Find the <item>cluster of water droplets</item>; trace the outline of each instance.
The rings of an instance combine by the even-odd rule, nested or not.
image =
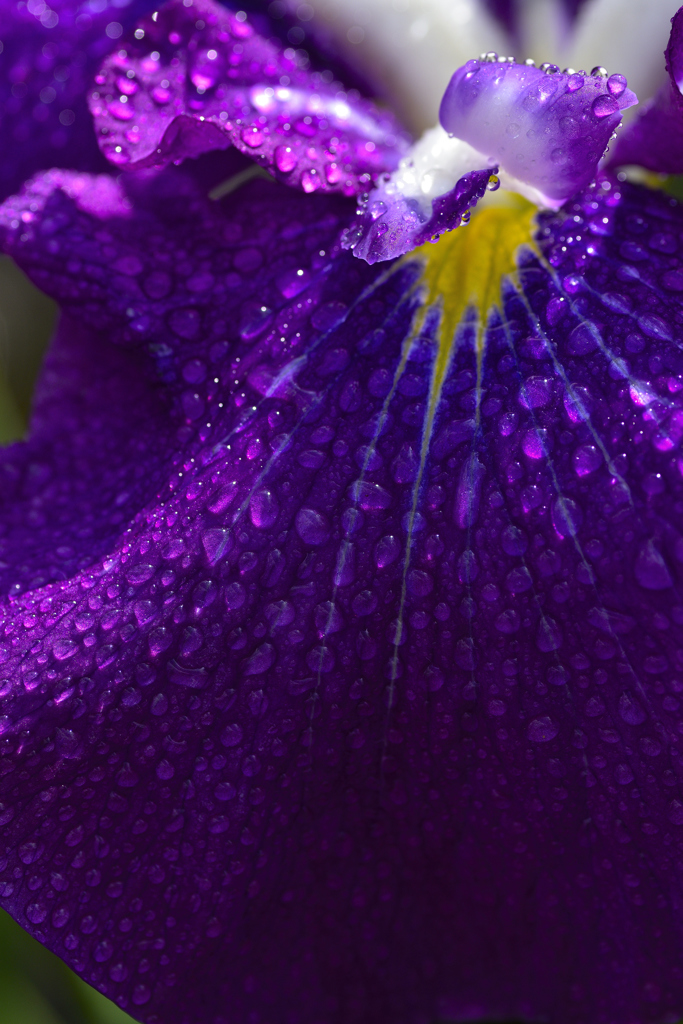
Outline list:
[[[134,38],[105,61],[89,100],[104,154],[118,167],[157,166],[211,149],[233,145],[282,180],[309,193],[321,190],[355,194],[380,172],[395,164],[396,152],[406,146],[397,125],[354,92],[346,92],[329,72],[308,72],[291,49],[281,51],[256,33],[243,12],[230,13],[207,0],[186,3],[176,0],[137,29]]]

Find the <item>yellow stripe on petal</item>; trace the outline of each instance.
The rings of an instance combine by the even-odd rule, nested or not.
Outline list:
[[[437,333],[438,349],[432,372],[429,396],[423,423],[419,467],[414,484],[407,526],[407,539],[403,563],[401,594],[397,618],[397,637],[402,633],[407,589],[407,575],[411,561],[415,519],[438,405],[453,351],[453,340],[467,310],[474,308],[477,314],[477,359],[479,380],[481,376],[484,329],[492,309],[501,305],[501,283],[505,277],[515,279],[518,249],[523,245],[538,253],[534,239],[536,206],[520,197],[511,195],[475,213],[469,225],[445,234],[435,243],[428,243],[406,256],[403,261],[421,261],[425,266],[416,287],[422,290],[422,306],[413,326],[412,339],[419,334],[430,307],[440,307],[441,315]],[[388,706],[393,707],[399,648],[397,641],[391,662]]]
[[[524,245],[538,252],[534,239],[536,206],[521,197],[507,194],[504,201],[489,205],[490,201],[474,213],[469,224],[442,236],[436,244],[428,243],[413,251],[405,260],[419,260],[425,264],[420,283],[424,289],[423,308],[417,324],[419,332],[428,308],[437,304],[442,308],[438,333],[439,359],[447,360],[453,340],[466,312],[473,308],[477,315],[477,351],[481,353],[483,334],[491,310],[500,304],[502,279],[516,276],[518,249]]]

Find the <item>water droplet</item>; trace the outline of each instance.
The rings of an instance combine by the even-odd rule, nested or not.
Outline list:
[[[505,552],[510,555],[523,555],[527,549],[528,541],[523,531],[516,526],[510,525],[503,532],[501,539],[501,544]]]
[[[352,604],[352,610],[354,614],[359,617],[363,617],[371,614],[376,609],[378,601],[376,595],[367,589],[358,593],[354,598]]]
[[[529,723],[527,734],[530,741],[536,743],[543,743],[548,742],[557,736],[559,728],[547,715],[533,720]]]
[[[261,529],[272,527],[276,521],[279,513],[279,507],[276,498],[270,490],[264,488],[255,492],[250,499],[250,517],[254,526]]]
[[[519,394],[519,401],[520,405],[527,409],[541,408],[549,403],[552,392],[552,385],[550,380],[539,376],[534,376],[528,378],[522,385]]]
[[[401,547],[399,540],[393,535],[385,535],[377,544],[375,550],[375,560],[377,567],[381,569],[394,562],[400,553]]]
[[[221,734],[221,742],[225,747],[229,748],[237,746],[241,743],[243,734],[241,726],[236,723],[226,725]]]
[[[295,528],[300,538],[304,543],[316,546],[324,544],[329,539],[330,529],[327,519],[321,514],[312,509],[304,508],[297,513],[295,520]]]
[[[561,539],[569,536],[574,537],[577,533],[583,521],[583,514],[576,502],[569,498],[559,497],[553,501],[551,512],[551,519],[556,532]]]
[[[462,529],[467,529],[474,525],[478,517],[481,494],[481,489],[485,474],[485,469],[474,452],[464,464],[459,479],[455,503],[455,519],[458,526]]]
[[[593,102],[591,108],[595,117],[601,119],[610,115],[619,113],[619,105],[617,99],[612,95],[605,95],[598,96]]]
[[[623,94],[627,86],[627,80],[622,74],[612,74],[607,80],[607,87],[612,96],[617,97]]]
[[[559,649],[562,644],[562,636],[558,625],[551,618],[542,618],[539,624],[536,641],[537,647],[542,651],[547,653]]]
[[[599,449],[594,445],[585,444],[577,448],[573,455],[573,463],[575,472],[580,478],[592,474],[602,463],[602,455]]]
[[[268,643],[263,643],[247,660],[244,667],[244,675],[255,675],[264,673],[270,668],[275,660],[276,653],[274,647]]]
[[[641,547],[636,558],[634,570],[637,581],[642,587],[652,590],[661,590],[673,586],[673,581],[663,557],[656,547],[654,541],[650,540]]]

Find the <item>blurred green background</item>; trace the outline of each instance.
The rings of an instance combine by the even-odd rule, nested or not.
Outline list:
[[[24,436],[34,384],[56,319],[56,304],[35,288],[9,258],[0,256],[0,445]]]
[[[132,1019],[110,1001],[73,974],[59,958],[49,952],[27,934],[4,912],[0,910],[0,1024],[133,1024]]]

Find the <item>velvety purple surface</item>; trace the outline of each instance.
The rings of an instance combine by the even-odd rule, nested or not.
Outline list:
[[[497,167],[466,173],[451,191],[434,199],[430,216],[426,216],[416,201],[405,197],[399,192],[390,193],[382,182],[369,194],[361,196],[356,213],[356,220],[343,236],[343,248],[352,250],[354,255],[371,264],[401,256],[427,241],[436,239],[442,234],[459,226],[462,218],[484,195],[488,180]]]
[[[665,56],[669,80],[638,117],[618,139],[611,162],[614,166],[636,164],[654,171],[671,174],[683,173],[683,97],[680,92],[683,81],[683,11],[679,10],[672,20],[672,29]]]
[[[250,24],[210,0],[194,0],[189,6],[180,0],[170,0],[155,17],[142,23],[143,39],[127,39],[124,48],[106,59],[89,99],[102,150],[109,160],[121,168],[161,166],[174,160],[233,145],[283,181],[306,191],[339,191],[351,196],[371,184],[379,172],[393,169],[408,143],[394,119],[354,93],[347,93],[331,74],[303,70],[293,49],[283,51],[256,33]]]
[[[555,73],[548,73],[536,67],[513,63],[482,62],[472,59],[455,72],[442,99],[439,117],[442,125],[448,133],[467,142],[512,175],[537,189],[550,200],[564,201],[591,182],[611,136],[621,119],[621,111],[638,103],[635,94],[627,88],[626,79],[618,73],[606,78],[578,73],[566,74],[555,67]]]
[[[668,197],[607,183],[541,223],[539,240],[550,270],[529,253],[520,271],[522,292],[506,289],[504,318],[487,329],[481,389],[477,390],[473,326],[462,325],[421,463],[421,446],[436,351],[433,318],[407,349],[417,268],[382,275],[337,247],[352,204],[257,181],[219,206],[202,200],[178,171],[129,181],[132,200],[104,181],[50,174],[0,210],[4,246],[66,312],[42,385],[32,438],[1,453],[3,534],[2,903],[27,928],[138,1019],[153,1022],[410,1022],[454,1018],[544,1018],[559,1022],[673,1021],[683,1013],[679,848],[683,816],[681,733],[683,494],[679,454],[683,434],[681,209]]]
[[[2,151],[0,166],[0,194],[2,198],[20,187],[23,181],[38,169],[63,164],[89,170],[100,169],[104,164],[98,152],[86,101],[86,92],[104,55],[116,45],[116,39],[152,7],[151,0],[110,0],[98,4],[96,12],[90,3],[71,0],[35,0],[29,5],[11,0],[0,0],[0,140]]]

